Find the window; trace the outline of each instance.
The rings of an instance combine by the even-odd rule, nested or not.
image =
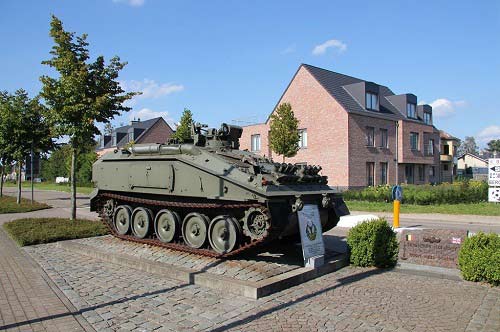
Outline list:
[[[407,184],[413,184],[414,182],[414,175],[413,177],[414,170],[414,166],[412,165],[406,165],[405,168],[405,180]]]
[[[299,143],[298,141],[299,148],[307,148],[307,129],[300,129],[299,132]]]
[[[424,169],[424,165],[419,165],[418,168],[419,181],[425,181]]]
[[[434,177],[435,175],[435,166],[431,166],[430,168],[429,166],[429,175],[430,177]]]
[[[424,112],[424,121],[425,123],[430,125],[432,121],[432,117],[431,113],[427,112]]]
[[[381,174],[380,181],[380,185],[384,185],[387,184],[387,177],[388,163],[383,162],[381,163],[380,164],[380,176]]]
[[[374,186],[374,167],[375,163],[371,162],[368,162],[366,165],[367,182],[367,186]]]
[[[260,134],[256,134],[251,136],[251,151],[260,151],[261,145]]]
[[[443,154],[445,155],[449,155],[450,153],[449,145],[447,144],[446,143],[443,147]]]
[[[373,127],[366,127],[366,145],[369,146],[375,146],[374,133],[375,128]]]
[[[412,150],[414,150],[418,151],[419,149],[419,134],[417,133],[411,132],[410,135],[410,145]]]
[[[443,169],[444,171],[448,171],[449,169],[448,164],[443,164]]]
[[[383,148],[388,148],[388,130],[386,129],[380,129],[380,139],[381,137],[380,143],[380,147]]]
[[[434,139],[429,139],[428,148],[427,146],[427,151],[428,155],[434,155]]]
[[[416,105],[412,103],[407,103],[407,117],[410,118],[416,119]]]
[[[368,92],[367,91],[365,95],[366,101],[366,109],[373,110],[379,110],[379,106],[378,95],[373,93]]]

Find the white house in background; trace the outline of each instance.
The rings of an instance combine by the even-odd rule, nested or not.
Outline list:
[[[458,171],[458,175],[462,175],[474,178],[475,179],[486,180],[488,172],[488,160],[481,157],[475,154],[471,153],[466,153],[458,157],[457,166]]]

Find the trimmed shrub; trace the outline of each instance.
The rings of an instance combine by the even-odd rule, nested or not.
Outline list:
[[[463,278],[470,281],[484,281],[494,285],[500,285],[500,238],[497,234],[491,233],[487,234],[483,233],[479,233],[466,239],[460,249],[458,255],[458,262]]]
[[[395,233],[384,218],[362,223],[354,227],[349,231],[347,241],[350,251],[350,261],[352,265],[364,267],[370,266],[383,267],[391,267],[395,265],[397,261],[398,251],[398,242]]]
[[[402,185],[404,194],[403,203],[421,205],[444,204],[475,203],[487,201],[488,197],[488,185],[486,181],[464,180],[451,183],[445,183],[438,185]],[[353,200],[375,202],[387,202],[391,201],[391,186],[380,186],[376,187],[368,187],[361,190],[350,190],[343,193],[344,200]]]

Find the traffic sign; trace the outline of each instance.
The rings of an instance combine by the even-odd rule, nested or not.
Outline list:
[[[490,158],[488,164],[488,182],[489,186],[500,186],[500,158]]]
[[[499,203],[500,201],[500,188],[489,188],[489,192],[488,199],[489,202],[495,202]]]
[[[395,200],[402,201],[403,197],[403,190],[401,186],[397,185],[395,186],[393,186],[392,191],[392,195],[391,195],[393,200]]]

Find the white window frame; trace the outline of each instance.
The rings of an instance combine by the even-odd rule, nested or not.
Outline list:
[[[365,107],[367,108],[365,109],[378,111],[379,109],[379,101],[378,94],[370,92],[366,92],[365,95]]]
[[[383,148],[388,148],[388,129],[380,128],[380,147]],[[384,133],[385,135],[385,142],[384,139]]]
[[[367,126],[365,136],[366,134],[365,140],[366,138],[366,146],[370,147],[374,147],[375,145],[375,128],[373,127]]]
[[[431,125],[432,123],[432,114],[429,112],[424,112],[424,123],[429,124],[427,125]]]
[[[410,146],[411,150],[415,151],[419,151],[419,133],[413,132],[411,132],[410,135]],[[414,143],[413,137],[416,137],[416,142],[415,140],[416,145],[414,148],[413,141]]]
[[[416,104],[412,103],[407,103],[407,117],[412,119],[416,119],[417,118],[416,113]]]
[[[251,135],[251,151],[254,152],[259,152],[261,148],[261,135],[259,134],[253,134],[255,135]]]
[[[304,149],[307,148],[308,143],[307,130],[306,128],[302,129],[299,129],[299,140],[298,145],[300,149]]]
[[[380,165],[380,176],[381,174],[380,181],[380,185],[386,185],[388,182],[388,163],[386,162],[381,162]]]

